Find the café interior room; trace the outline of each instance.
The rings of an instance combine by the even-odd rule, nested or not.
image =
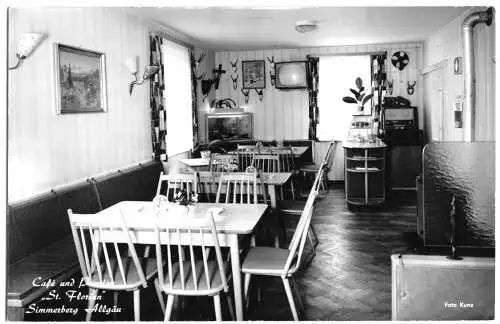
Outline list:
[[[493,7],[464,6],[360,7],[171,7],[11,7],[7,9],[7,166],[5,318],[10,321],[295,321],[472,320],[494,319],[495,207],[495,56],[495,11]]]

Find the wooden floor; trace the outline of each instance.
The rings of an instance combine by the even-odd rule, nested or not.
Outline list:
[[[356,321],[361,320],[391,320],[391,286],[390,255],[412,251],[418,244],[416,237],[416,194],[411,192],[403,195],[394,196],[383,206],[375,208],[366,208],[352,211],[347,208],[342,185],[331,185],[327,195],[319,201],[312,222],[320,241],[313,259],[295,278],[305,307],[304,312],[300,315],[302,320]],[[251,285],[252,296],[256,296],[257,287],[261,287],[262,299],[259,303],[255,298],[245,319],[272,321],[293,320],[280,278],[256,278]],[[183,308],[176,314],[178,320],[214,320],[212,298],[185,298]],[[141,319],[147,321],[162,320],[161,310],[155,296],[153,288],[151,284],[142,295],[142,312]],[[115,320],[132,320],[133,316],[131,307],[125,307]],[[82,320],[84,315],[79,316],[50,316],[51,320]],[[132,293],[125,293],[119,300],[120,305],[132,304]],[[289,239],[293,231],[296,221],[289,218],[286,222]],[[46,316],[36,316],[26,314],[26,320],[49,320]],[[113,315],[98,315],[94,320],[113,320]],[[112,294],[104,294],[103,304],[109,298],[112,306]],[[225,319],[230,320],[226,305],[223,305]],[[310,254],[310,250],[305,251]]]

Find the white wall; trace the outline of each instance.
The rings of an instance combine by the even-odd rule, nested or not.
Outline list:
[[[8,51],[9,65],[14,65],[17,36],[26,32],[42,32],[49,35],[19,69],[9,71],[8,78],[8,202],[16,201],[55,187],[142,162],[152,157],[148,84],[135,87],[132,96],[128,92],[128,85],[132,76],[122,63],[125,58],[139,56],[140,67],[149,62],[149,49],[148,27],[142,22],[118,8],[27,8],[10,10],[9,21],[9,42]],[[56,42],[101,52],[106,54],[108,109],[107,113],[56,115],[54,101],[53,44]]]
[[[464,75],[455,75],[453,71],[453,61],[455,57],[463,57],[464,53],[462,30],[461,26],[464,18],[473,12],[485,10],[487,8],[473,8],[456,18],[426,40],[424,44],[424,66],[427,67],[445,60],[449,62],[444,73],[444,97],[445,107],[444,111],[443,140],[448,141],[464,141],[463,128],[454,128],[454,104],[457,100],[457,96],[464,96]],[[495,57],[495,21],[489,27],[484,24],[478,24],[473,31],[476,72],[476,140],[495,140],[495,65],[493,61]]]

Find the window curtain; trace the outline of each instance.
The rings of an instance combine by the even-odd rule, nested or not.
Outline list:
[[[164,71],[162,47],[163,41],[161,37],[154,35],[150,35],[150,65],[155,65],[160,67],[159,71],[150,82],[150,103],[151,121],[152,143],[152,152],[154,160],[159,160],[161,155],[162,154],[166,153],[166,144],[165,139],[166,131],[166,111],[164,105],[163,93],[165,89],[164,78]]]
[[[199,128],[198,119],[198,113],[197,106],[198,108],[197,97],[197,89],[196,66],[195,53],[194,49],[190,49],[189,51],[191,63],[191,77],[192,99],[192,114],[193,136],[193,147],[197,147],[199,143],[199,136],[198,132]]]
[[[357,110],[357,105],[345,103],[342,98],[346,96],[353,96],[349,89],[356,89],[355,81],[358,76],[362,79],[366,94],[371,93],[371,59],[370,55],[335,55],[329,56],[321,57],[319,63],[319,76],[321,83],[317,98],[321,119],[319,122],[317,130],[317,136],[320,141],[327,141],[334,140],[343,141],[347,139],[351,121],[354,114],[360,114]],[[371,115],[371,100],[365,104],[363,114]]]
[[[318,140],[317,133],[317,125],[319,121],[318,93],[319,77],[318,69],[319,65],[319,58],[317,57],[307,56],[310,72],[310,78],[309,82],[311,87],[309,93],[309,136],[308,134],[309,140]]]

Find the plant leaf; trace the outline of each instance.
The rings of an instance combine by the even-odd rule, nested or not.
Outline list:
[[[363,87],[363,83],[361,78],[359,77],[357,77],[355,83],[358,89],[361,89]]]
[[[358,99],[359,101],[359,97],[360,93],[353,89],[350,89],[350,90],[354,95],[357,101]]]
[[[362,104],[363,105],[369,100],[373,97],[373,94],[370,94],[368,95],[363,99]]]
[[[357,102],[354,98],[350,97],[346,97],[348,96],[344,97],[343,98],[342,100],[347,103],[352,103],[356,104]]]
[[[364,91],[366,89],[362,86],[359,90],[360,93]]]
[[[360,98],[357,98],[358,101],[362,101],[365,95],[365,93],[361,93],[359,97]]]

